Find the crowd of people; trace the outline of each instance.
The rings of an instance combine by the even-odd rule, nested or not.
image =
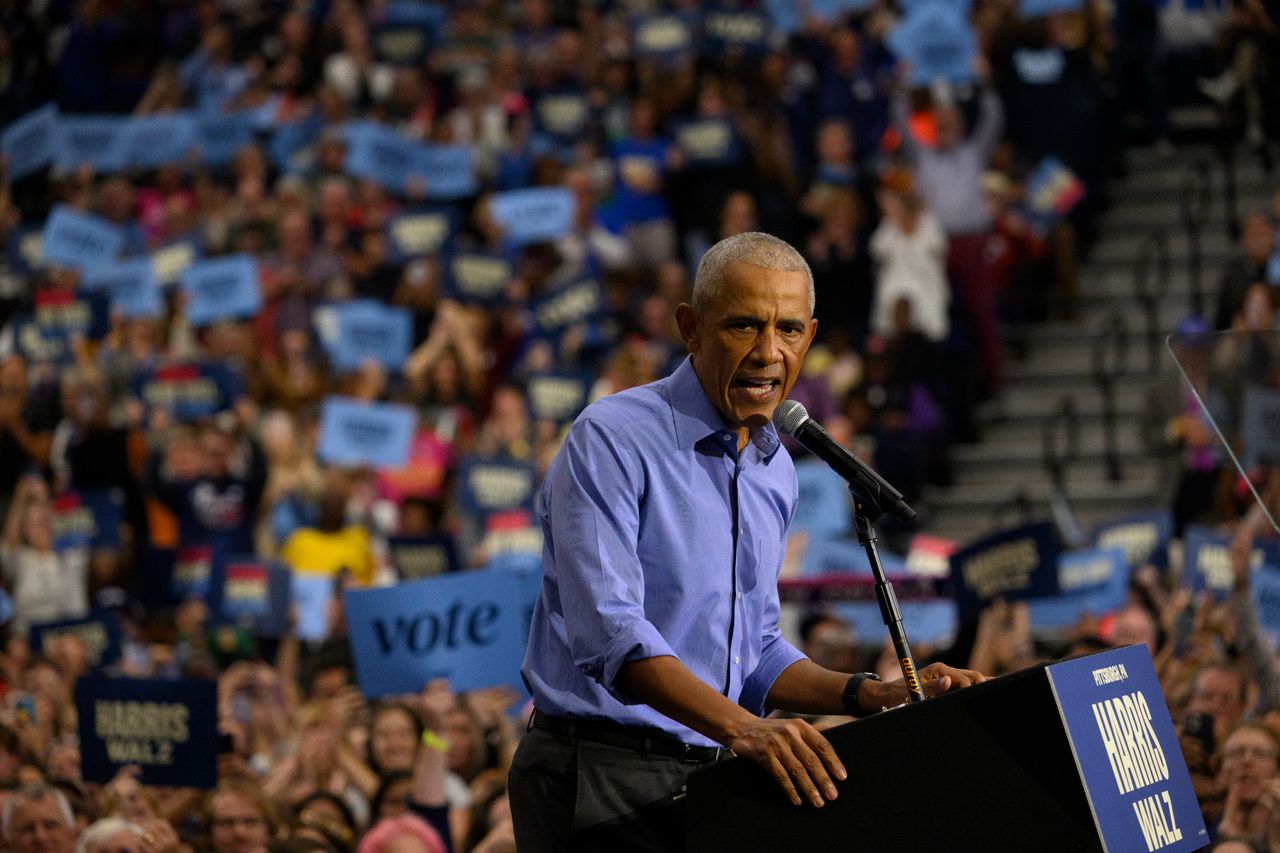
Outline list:
[[[8,127],[51,102],[63,115],[196,116],[248,128],[233,150],[216,159],[195,145],[175,159],[138,168],[55,161],[17,175],[8,149],[0,208],[0,495],[0,573],[7,596],[0,662],[0,836],[13,851],[514,850],[505,796],[506,769],[523,725],[521,697],[501,688],[456,693],[437,680],[415,695],[371,703],[357,692],[337,597],[328,640],[257,636],[165,583],[199,546],[279,560],[297,574],[333,578],[339,587],[391,584],[404,574],[389,544],[396,536],[447,537],[463,568],[484,568],[515,542],[537,562],[534,508],[485,514],[460,498],[459,473],[470,459],[509,460],[544,473],[574,412],[545,413],[530,389],[541,376],[579,378],[584,402],[665,376],[685,355],[673,318],[701,252],[721,238],[756,229],[782,236],[804,253],[816,280],[819,332],[794,396],[916,503],[928,484],[950,482],[949,446],[977,438],[976,402],[1001,395],[1005,367],[1034,321],[1079,317],[1076,278],[1120,160],[1126,108],[1144,105],[1153,139],[1167,131],[1144,56],[1165,55],[1157,12],[1142,0],[1030,16],[1003,0],[972,3],[977,52],[956,85],[919,85],[886,43],[902,12],[888,2],[801,16],[785,30],[768,4],[499,2],[0,2],[0,125]],[[1052,646],[1032,637],[1024,608],[996,605],[957,647],[928,654],[995,675],[1049,656],[1144,640],[1157,658],[1176,720],[1207,713],[1209,734],[1183,739],[1206,816],[1222,836],[1280,845],[1275,663],[1249,621],[1248,570],[1239,572],[1242,593],[1223,605],[1198,607],[1151,569],[1138,572],[1130,606]],[[93,651],[71,635],[34,648],[28,628],[110,611],[125,629],[115,673],[138,678],[216,678],[222,752],[214,790],[144,786],[132,767],[103,784],[82,780],[73,689]],[[32,240],[58,205],[98,217],[123,235],[125,255],[179,262],[243,253],[254,257],[262,306],[251,316],[192,323],[181,287],[167,287],[157,311],[125,312],[54,334],[41,319],[83,298],[86,270],[42,262]],[[418,421],[407,467],[397,471],[324,464],[315,453],[320,409],[332,395],[412,406]],[[350,128],[372,122],[414,142],[470,149],[476,192],[441,203],[421,177],[395,188],[349,169]],[[328,308],[369,299],[412,312],[412,350],[403,365],[338,366],[323,341]],[[1243,3],[1232,13],[1227,77],[1216,81],[1215,96],[1244,83],[1249,121],[1266,126],[1277,18],[1266,3]],[[566,187],[576,204],[570,226],[555,239],[513,246],[491,210],[495,194],[533,187]],[[831,615],[806,622],[809,654],[855,672],[867,654]],[[394,226],[404,214],[447,210],[453,233],[430,251],[404,252]],[[1045,218],[1026,192],[1046,162],[1061,168],[1077,189],[1069,215]],[[598,284],[599,306],[550,330],[535,315],[549,297],[586,278]],[[214,401],[195,414],[147,392],[156,380],[206,379]],[[466,292],[454,262],[462,254],[489,262],[501,278],[489,298]],[[1223,326],[1248,304],[1256,278],[1223,287]],[[1254,513],[1239,527],[1240,554],[1263,530]],[[89,504],[101,529],[81,538],[71,529]]]

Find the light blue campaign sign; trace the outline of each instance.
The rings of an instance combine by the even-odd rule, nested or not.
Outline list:
[[[477,190],[473,151],[468,145],[428,145],[404,137],[391,128],[371,122],[357,122],[347,128],[346,170],[351,174],[371,180],[393,192],[403,194],[416,182],[420,182],[428,199],[451,200],[473,196]]]
[[[871,0],[809,0],[810,13],[824,21],[829,22],[837,19],[849,13],[867,10],[871,5]]]
[[[535,419],[552,421],[558,424],[570,423],[585,407],[592,382],[588,376],[565,373],[541,373],[529,377],[526,384],[526,396],[529,402],[530,412]]]
[[[1058,566],[1060,593],[1055,596],[1029,599],[1032,628],[1051,630],[1066,629],[1076,625],[1084,615],[1098,616],[1115,611],[1124,606],[1128,598],[1129,568],[1123,549],[1111,548],[1060,554]]]
[[[154,273],[151,257],[137,257],[89,268],[82,279],[82,286],[87,290],[105,290],[109,296],[111,311],[127,318],[156,317],[162,313],[164,306],[162,294]]]
[[[417,415],[413,408],[406,405],[383,403],[365,403],[349,398],[329,397],[322,403],[317,454],[321,460],[329,464],[394,469],[403,468],[407,463],[417,424]]]
[[[408,309],[390,306],[374,300],[356,300],[332,306],[335,334],[324,343],[335,366],[342,371],[357,370],[365,361],[374,361],[393,371],[399,371],[407,359],[412,347],[412,315]]]
[[[1149,563],[1163,565],[1166,561],[1166,550],[1173,531],[1172,516],[1166,509],[1135,514],[1101,524],[1094,530],[1093,539],[1094,545],[1099,548],[1119,547],[1124,550],[1128,564],[1133,569]]]
[[[189,323],[196,327],[205,326],[224,319],[252,317],[261,309],[262,301],[257,264],[252,255],[239,254],[200,261],[193,264],[181,275],[180,284],[187,294],[186,316]]]
[[[554,240],[564,235],[571,229],[576,210],[576,201],[571,191],[563,187],[540,187],[495,194],[489,201],[491,217],[503,228],[508,243],[517,246]]]
[[[557,335],[572,326],[588,321],[602,313],[605,307],[605,298],[598,282],[593,279],[584,279],[563,286],[537,301],[531,308],[538,329],[548,335]]]
[[[976,38],[971,26],[955,5],[939,0],[931,0],[911,9],[901,23],[888,35],[887,44],[897,57],[911,64],[911,85],[924,86],[937,81],[960,83],[970,83],[974,80],[973,63],[977,48]]]
[[[122,135],[122,156],[125,167],[146,169],[182,162],[197,150],[198,126],[194,112],[175,112],[171,113],[132,117],[125,126]]]
[[[795,465],[799,494],[799,501],[792,523],[792,530],[805,530],[828,537],[839,537],[848,533],[851,526],[852,501],[850,497],[847,483],[827,465],[819,460],[810,458],[802,460]]]
[[[334,579],[326,576],[294,573],[290,577],[290,597],[296,612],[297,620],[293,630],[299,638],[307,642],[318,643],[328,638],[330,631],[330,603],[334,596]]]
[[[764,0],[764,6],[768,14],[772,29],[786,35],[791,35],[799,31],[803,24],[802,7],[794,0]]]
[[[498,685],[522,686],[520,670],[527,638],[525,620],[526,594],[511,572],[477,571],[400,583],[388,588],[344,590],[344,607],[360,691],[368,698],[418,692],[433,679],[444,678],[458,691]]]
[[[54,207],[45,224],[41,240],[42,257],[46,262],[71,267],[82,268],[115,260],[124,244],[124,235],[121,230],[107,221],[91,214],[82,213],[67,205],[59,204]]]
[[[201,160],[208,166],[219,167],[231,162],[242,148],[253,143],[255,138],[254,117],[253,111],[247,110],[225,114],[201,115],[197,121],[197,137]]]
[[[912,644],[919,645],[948,646],[953,643],[958,629],[958,612],[956,604],[952,600],[939,599],[935,600],[902,600],[899,604],[902,615],[904,631]],[[832,605],[834,612],[853,627],[862,645],[880,645],[887,632],[878,603],[871,601],[843,602]]]
[[[1080,11],[1083,7],[1083,0],[1019,0],[1018,6],[1020,15],[1025,18],[1041,17],[1059,13],[1066,13]]]
[[[10,180],[17,181],[49,165],[53,158],[58,111],[56,105],[49,103],[28,113],[4,129],[0,136],[0,151],[7,159]]]
[[[1047,666],[1047,672],[1104,849],[1111,851],[1164,851],[1186,853],[1202,849],[1209,839],[1160,685],[1146,645],[1134,645]]]
[[[60,170],[69,171],[88,165],[102,173],[116,172],[125,168],[125,135],[128,118],[120,116],[79,115],[75,116],[61,116],[54,126],[53,165]]]

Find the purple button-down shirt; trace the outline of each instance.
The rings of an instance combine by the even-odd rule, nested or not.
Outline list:
[[[736,434],[713,409],[687,358],[669,378],[602,399],[588,407],[573,425],[543,484],[541,517],[545,538],[541,592],[535,607],[523,673],[538,708],[552,715],[594,718],[661,728],[687,743],[709,745],[712,741],[628,696],[615,681],[625,662],[665,655],[677,657],[694,675],[757,715],[779,673],[804,656],[780,636],[777,586],[786,532],[798,501],[795,470],[772,425],[756,430],[740,455]]]

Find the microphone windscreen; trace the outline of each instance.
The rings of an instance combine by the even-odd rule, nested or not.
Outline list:
[[[806,409],[800,402],[793,400],[785,400],[775,410],[772,421],[779,432],[788,435],[794,435],[796,431],[809,417]]]

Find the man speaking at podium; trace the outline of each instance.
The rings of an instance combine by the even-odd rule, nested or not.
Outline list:
[[[680,805],[686,777],[693,770],[736,753],[762,764],[794,804],[819,807],[836,796],[847,771],[825,738],[804,720],[762,718],[767,709],[857,716],[906,701],[904,682],[880,683],[871,675],[832,672],[809,661],[779,634],[777,578],[798,492],[794,468],[770,420],[775,408],[787,397],[815,333],[813,277],[803,257],[787,243],[764,233],[744,233],[715,244],[699,263],[690,304],[678,306],[676,320],[690,355],[669,378],[597,401],[576,420],[543,485],[544,574],[523,669],[537,711],[511,765],[509,796],[520,853],[682,849],[684,829]],[[936,664],[919,673],[930,695],[983,680],[980,674]]]

